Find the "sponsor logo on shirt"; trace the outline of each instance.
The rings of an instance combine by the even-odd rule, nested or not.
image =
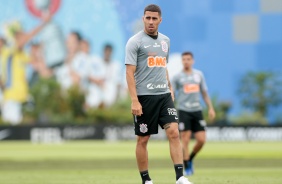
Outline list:
[[[160,45],[159,44],[155,42],[156,43],[152,46],[155,47],[160,47]]]
[[[157,84],[149,83],[148,85],[147,83],[147,88],[150,89],[162,89],[167,88],[167,84]]]
[[[198,84],[185,84],[183,87],[183,88],[184,93],[196,93],[200,91],[200,88]]]
[[[147,58],[147,63],[148,67],[166,67],[166,57],[162,57],[158,56],[154,57],[150,56]]]
[[[187,108],[192,108],[201,106],[199,102],[195,102],[191,103],[190,102],[186,102],[185,105]]]

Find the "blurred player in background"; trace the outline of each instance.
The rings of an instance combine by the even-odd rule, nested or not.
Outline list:
[[[134,115],[135,129],[135,134],[137,135],[136,156],[138,166],[143,184],[151,184],[153,183],[149,175],[148,168],[148,158],[147,145],[151,134],[158,134],[158,124],[165,130],[169,141],[171,158],[174,164],[176,176],[176,184],[191,184],[183,175],[183,157],[181,143],[179,137],[179,133],[177,119],[177,112],[174,106],[173,99],[173,92],[169,81],[168,72],[166,67],[169,56],[169,49],[170,39],[166,36],[158,32],[158,27],[162,20],[161,15],[161,10],[159,6],[152,4],[145,7],[143,19],[144,25],[144,30],[136,34],[128,40],[126,47],[126,56],[125,60],[126,68],[126,77],[129,91],[132,102],[131,107],[132,114]]]
[[[106,44],[104,47],[104,53],[102,61],[105,68],[106,74],[104,78],[104,85],[103,94],[104,92],[103,102],[106,107],[109,107],[115,103],[117,99],[118,92],[120,88],[121,82],[121,69],[120,62],[117,61],[113,59],[113,46],[110,44]]]
[[[55,72],[56,78],[63,90],[67,90],[74,86],[78,86],[80,83],[80,76],[78,70],[83,67],[85,62],[84,57],[85,56],[80,54],[80,43],[82,39],[80,32],[74,31],[73,31],[68,34],[66,41],[67,49],[67,57],[66,57],[63,65],[54,70]]]
[[[207,87],[204,76],[202,72],[193,68],[194,61],[192,52],[182,52],[182,58],[183,70],[173,78],[172,83],[176,95],[176,99],[179,118],[179,128],[183,147],[184,159],[185,175],[192,175],[194,171],[193,170],[193,159],[197,153],[201,150],[206,140],[206,133],[205,131],[206,123],[203,117],[202,111],[202,107],[200,101],[200,94],[201,94],[208,108],[208,113],[210,120],[214,119],[216,115],[212,104],[207,92]],[[196,141],[196,143],[190,155],[189,154],[189,143],[193,131]]]
[[[29,32],[24,32],[20,26],[16,26],[14,25],[8,26],[13,39],[12,45],[9,45],[9,47],[2,48],[0,59],[1,63],[1,77],[3,84],[3,95],[2,114],[2,118],[4,122],[8,122],[14,125],[19,124],[22,120],[22,114],[21,110],[22,106],[22,103],[26,101],[28,96],[28,83],[26,77],[26,64],[30,62],[30,59],[27,54],[24,50],[24,48],[29,41],[44,28],[51,19],[52,15],[47,13],[42,19],[42,23],[31,31]]]

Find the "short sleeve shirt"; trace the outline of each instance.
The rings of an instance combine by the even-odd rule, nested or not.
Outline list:
[[[166,73],[166,69],[168,61],[170,41],[168,37],[158,32],[158,37],[155,39],[146,34],[144,31],[141,31],[129,39],[127,43],[126,48],[125,65],[132,65],[136,66],[136,70],[134,75],[136,84],[137,95],[156,95],[168,93],[170,92],[167,79]]]
[[[200,96],[202,91],[207,91],[207,87],[203,73],[199,70],[193,69],[192,73],[188,74],[182,71],[173,78],[172,83],[173,89],[175,90],[176,94],[176,100],[177,104],[176,106],[178,110],[182,110],[184,111],[191,112],[198,111],[202,109],[200,101]]]

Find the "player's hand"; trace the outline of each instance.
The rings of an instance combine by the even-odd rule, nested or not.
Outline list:
[[[208,114],[210,122],[211,121],[213,121],[215,119],[216,115],[216,114],[213,108],[211,108],[210,110],[209,108]]]
[[[141,116],[143,114],[142,109],[142,107],[139,101],[132,101],[131,108],[132,114],[134,115]]]

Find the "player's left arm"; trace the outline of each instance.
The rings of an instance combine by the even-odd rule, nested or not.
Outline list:
[[[207,90],[206,92],[205,90],[201,92],[203,98],[208,108],[208,115],[210,120],[213,121],[216,116],[216,115],[213,105],[209,96],[207,92]]]
[[[175,98],[174,97],[174,93],[169,77],[168,71],[166,68],[166,75],[168,83],[168,86],[171,92],[171,95],[173,102]]]
[[[200,87],[202,96],[208,108],[208,114],[209,120],[213,121],[216,116],[216,114],[212,103],[207,91],[207,87],[204,76],[201,72],[201,80]]]

